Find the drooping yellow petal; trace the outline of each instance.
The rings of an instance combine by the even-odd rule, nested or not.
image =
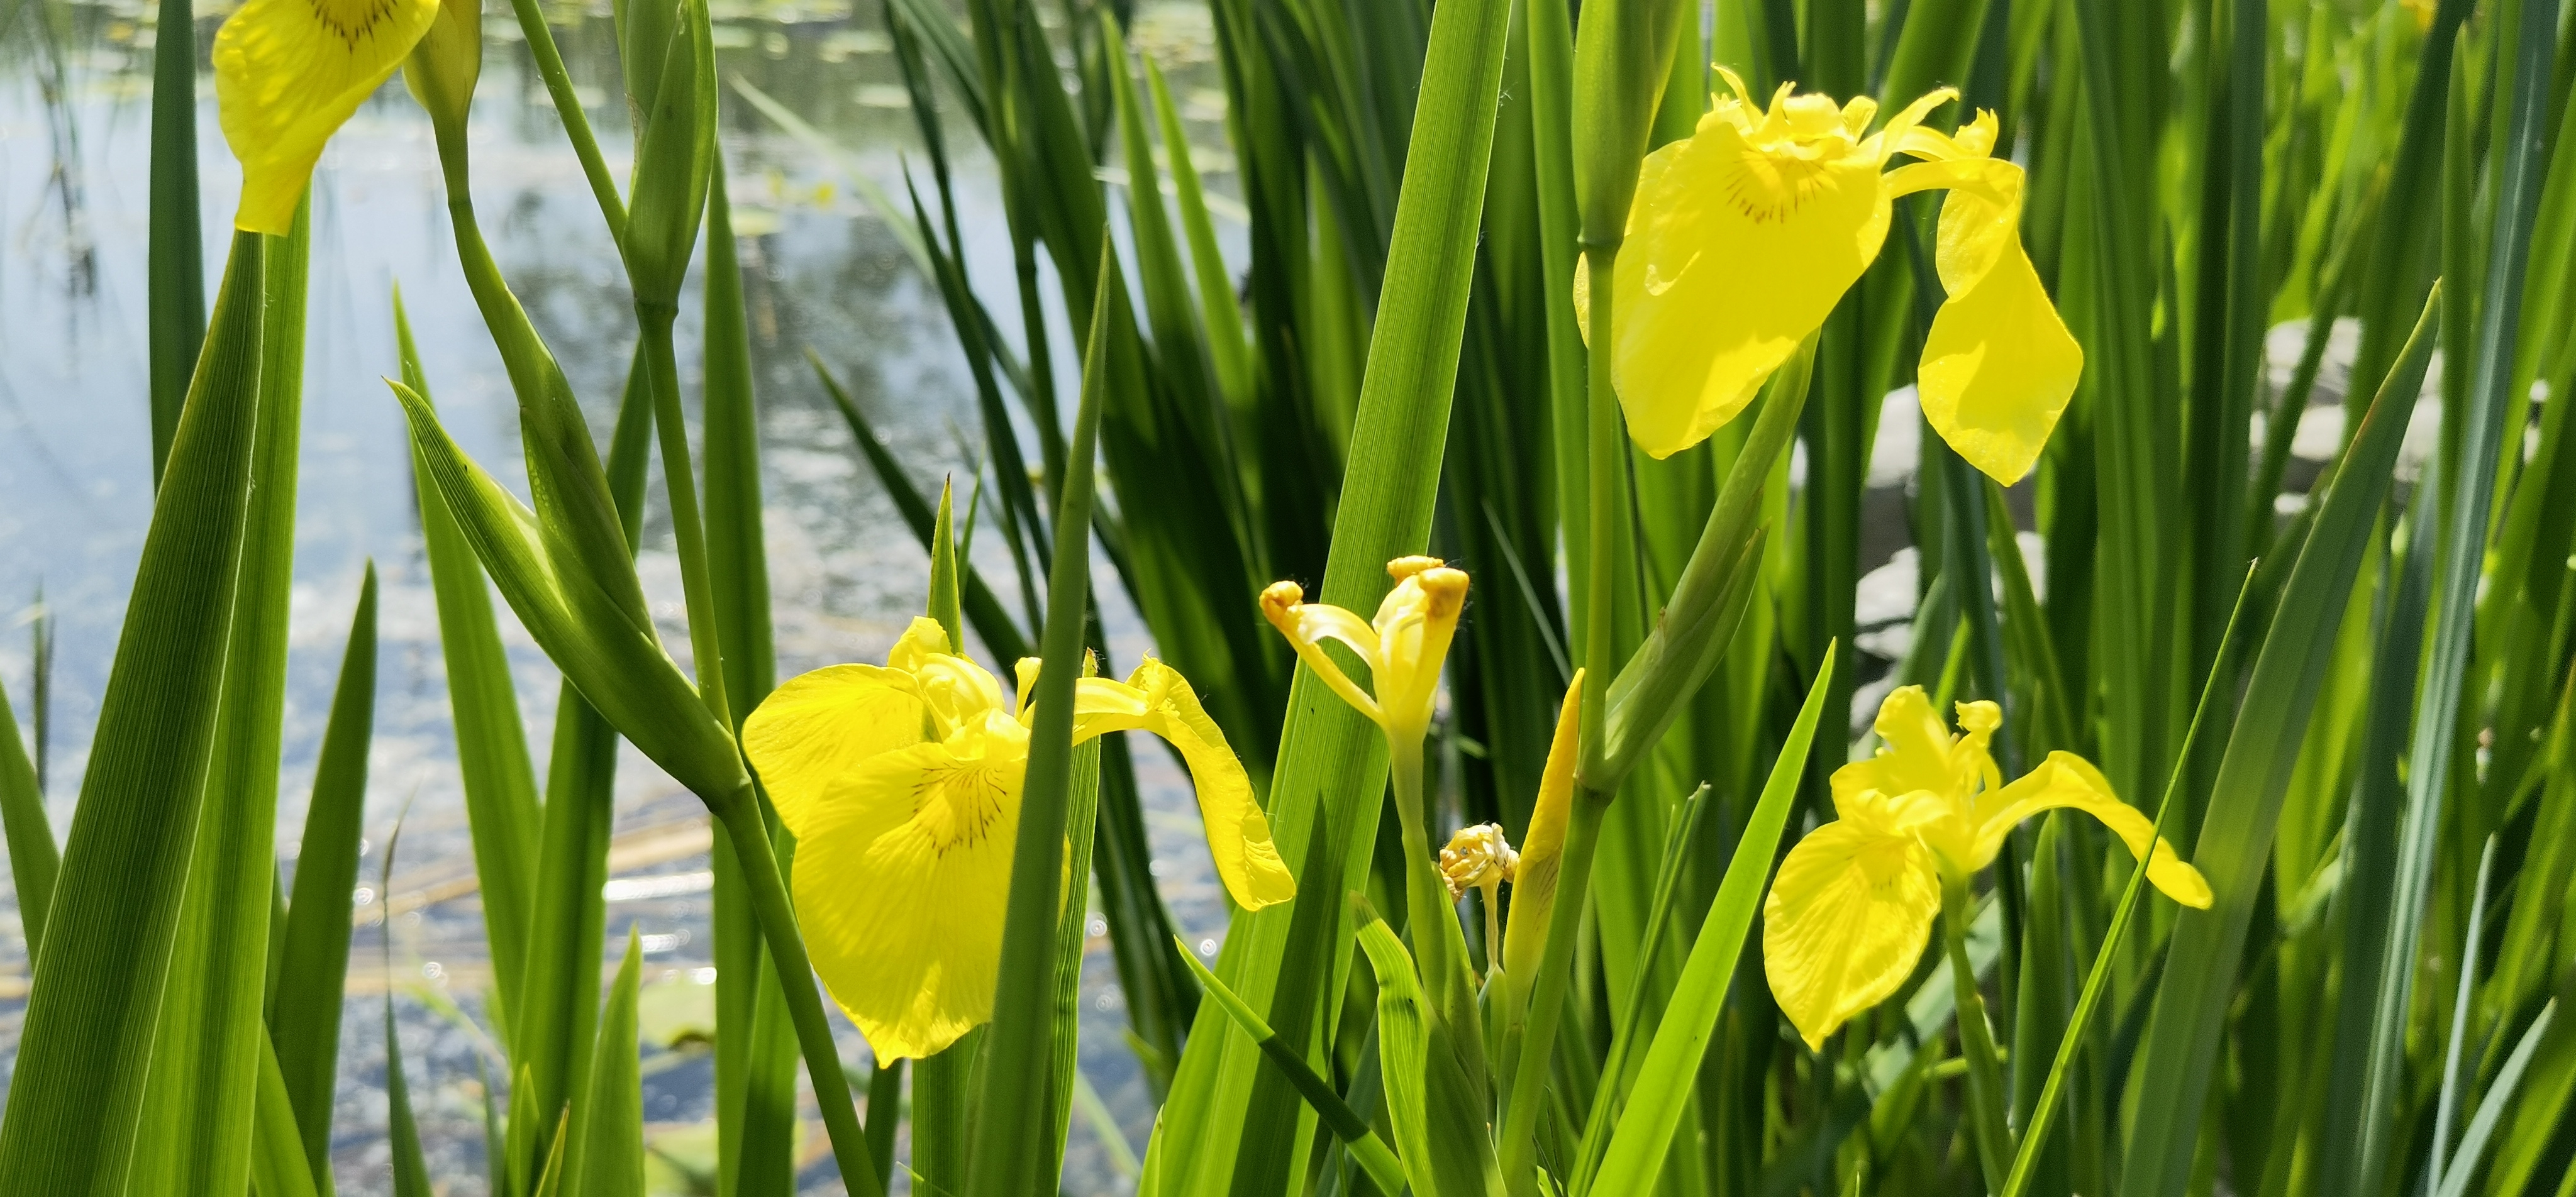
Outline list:
[[[873,757],[923,742],[926,711],[907,672],[861,664],[844,664],[811,671],[782,684],[745,721],[742,740],[744,750],[787,828],[802,840],[822,821],[825,799],[843,779]]]
[[[1580,724],[1580,703],[1585,674],[1578,668],[1565,695],[1517,865],[1509,919],[1504,938],[1505,974],[1522,983],[1534,978],[1541,958],[1555,895],[1564,838],[1570,812]]]
[[[1123,684],[1093,677],[1077,682],[1074,736],[1077,743],[1113,730],[1143,730],[1163,737],[1178,749],[1191,774],[1211,855],[1218,873],[1235,903],[1254,911],[1295,897],[1296,881],[1275,846],[1267,819],[1257,802],[1249,776],[1185,678],[1156,659],[1146,658]]]
[[[1879,834],[1842,820],[1817,828],[1794,847],[1780,867],[1764,906],[1764,966],[1774,996],[1812,1051],[1853,1015],[1886,999],[1904,982],[1920,956],[1941,903],[1941,882],[1930,851],[1912,838]]]
[[[2003,485],[2011,485],[2030,472],[2070,399],[2083,369],[2083,353],[2057,313],[2022,245],[2019,228],[2024,180],[2022,168],[2007,161],[1979,157],[1956,165],[1975,165],[1982,187],[1953,187],[1945,199],[1939,223],[1937,270],[1948,296],[1927,334],[1919,375],[1919,399],[1925,419],[1963,458]]]
[[[1983,796],[1979,802],[1977,835],[1971,868],[1983,868],[1995,858],[2005,837],[2021,822],[2044,810],[2070,807],[2092,815],[2120,837],[2134,855],[2145,859],[2151,839],[2156,847],[2148,871],[2148,880],[2178,903],[2206,910],[2214,899],[2205,878],[2166,841],[2154,835],[2153,821],[2117,797],[2109,783],[2090,763],[2068,752],[2054,752],[2037,768],[2005,788]]]
[[[917,1058],[937,1052],[991,1017],[1025,762],[1025,740],[997,728],[876,755],[852,771],[819,804],[800,838],[794,888],[799,921],[817,972],[880,1058]]]
[[[282,235],[288,232],[298,203],[327,139],[392,75],[437,16],[438,0],[248,0],[220,28],[212,52],[221,127],[245,172],[235,226],[246,231]]]
[[[1367,661],[1374,662],[1378,649],[1377,637],[1370,625],[1342,607],[1304,602],[1302,586],[1284,579],[1267,587],[1259,598],[1266,618],[1280,632],[1310,671],[1347,703],[1373,720],[1381,720],[1381,712],[1373,696],[1361,689],[1321,647],[1325,639],[1339,639]]]
[[[1778,101],[1760,126],[1751,126],[1737,101],[1723,99],[1691,138],[1657,149],[1644,163],[1625,241],[1614,266],[1613,379],[1634,441],[1652,457],[1663,458],[1696,444],[1739,413],[1809,332],[1818,327],[1879,251],[1891,211],[1878,183],[1883,158],[1874,146],[1855,143],[1838,119],[1828,123],[1793,102],[1786,113]]]

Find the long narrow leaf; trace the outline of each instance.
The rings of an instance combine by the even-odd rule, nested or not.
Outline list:
[[[376,674],[377,578],[371,561],[365,572],[318,761],[284,929],[284,943],[268,1025],[311,1175],[327,1176],[340,1041],[340,1029],[366,792],[368,750],[372,738]]]
[[[208,764],[215,736],[258,414],[264,246],[258,234],[237,234],[211,328],[156,501],[101,713],[29,1000],[5,1118],[0,1120],[0,1188],[11,1192],[114,1195],[123,1192]]]
[[[1740,839],[1661,1021],[1599,1173],[1586,1183],[1578,1177],[1575,1192],[1636,1193],[1651,1191],[1661,1173],[1673,1133],[1695,1091],[1695,1082],[1747,932],[1751,927],[1828,695],[1836,648],[1829,649]]]

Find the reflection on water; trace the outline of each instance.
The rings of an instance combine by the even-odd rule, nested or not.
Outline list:
[[[476,1017],[488,973],[402,423],[378,376],[394,372],[388,291],[399,283],[448,427],[476,458],[516,485],[516,419],[505,377],[457,271],[426,121],[396,84],[372,100],[335,140],[315,180],[310,325],[279,849],[289,862],[362,562],[382,572],[381,663],[359,937],[345,1027],[334,1165],[342,1192],[384,1192],[381,913],[392,912],[393,983],[434,1171],[459,1194],[481,1192],[480,1030],[443,1007]],[[717,5],[720,69],[756,85],[826,132],[843,152],[822,154],[727,96],[724,132],[761,395],[769,541],[782,676],[829,662],[878,658],[919,602],[927,569],[802,360],[808,344],[830,362],[917,471],[970,470],[957,429],[974,425],[972,398],[936,297],[860,199],[851,172],[894,187],[914,131],[873,0]],[[150,508],[145,302],[151,5],[0,0],[0,679],[25,715],[36,656],[28,630],[40,586],[59,642],[50,678],[49,811],[65,831]],[[604,436],[634,341],[621,268],[511,19],[496,8],[474,115],[474,198],[495,253]],[[629,749],[621,763],[613,934],[645,934],[647,1038],[685,1044],[708,1019],[705,834],[696,803]],[[1159,752],[1139,751],[1164,887],[1193,939],[1222,927],[1223,911],[1179,774]],[[709,1155],[710,1071],[703,1054],[648,1048],[645,1112],[671,1192]],[[1141,1145],[1151,1118],[1104,951],[1095,950],[1085,997],[1084,1070]],[[604,7],[557,11],[557,36],[614,169],[627,165],[611,30]],[[1202,138],[1217,137],[1204,12],[1174,5],[1141,13],[1135,39],[1174,71]],[[958,163],[973,277],[988,295],[1012,292],[989,165],[968,154]],[[222,142],[200,62],[200,150],[209,283],[218,278],[238,171]],[[667,513],[648,509],[642,574],[675,656],[687,650]],[[533,748],[545,751],[557,675],[503,612]],[[13,1055],[28,966],[8,894],[0,891],[0,1054]],[[1095,1137],[1075,1131],[1068,1191],[1124,1191]],[[396,811],[412,801],[391,894],[373,888]],[[1111,613],[1116,655],[1131,660],[1145,646],[1132,614]],[[683,316],[683,372],[693,374],[694,317]],[[221,10],[199,9],[201,56]]]

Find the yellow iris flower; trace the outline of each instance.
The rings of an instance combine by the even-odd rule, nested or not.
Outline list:
[[[243,167],[244,181],[234,224],[243,231],[282,235],[289,231],[298,203],[326,141],[401,64],[438,15],[438,0],[248,0],[220,28],[212,52],[222,131]]]
[[[941,624],[917,617],[880,667],[851,663],[812,671],[783,684],[746,721],[742,744],[785,824],[798,838],[793,897],[816,970],[881,1058],[917,1058],[937,1052],[991,1017],[1032,716],[1028,700],[1038,662],[1021,661],[1015,700],[983,667],[954,654]],[[1192,775],[1217,873],[1236,902],[1253,909],[1288,900],[1296,890],[1241,765],[1180,674],[1149,657],[1124,683],[1089,677],[1076,683],[1075,742],[1113,731],[1144,729],[1178,748]]]
[[[1920,125],[1927,112],[1957,95],[1946,87],[1922,97],[1870,133],[1879,106],[1866,96],[1845,104],[1783,84],[1767,108],[1755,106],[1738,77],[1720,68],[1736,95],[1719,98],[1692,135],[1647,156],[1615,269],[1613,379],[1634,440],[1657,459],[1695,445],[1744,410],[1765,380],[1825,318],[1883,248],[1895,198],[1929,189],[1949,189],[1939,221],[1936,268],[1948,296],[1927,336],[1919,379],[1921,409],[1932,426],[1968,461],[2007,486],[2029,472],[2073,392],[2083,354],[2056,313],[2017,237],[2025,177],[2019,165],[1992,156],[1996,119],[1983,111],[1954,137]],[[1578,276],[1577,310],[1588,322],[1587,278]],[[1897,153],[1926,161],[1884,172]]]
[[[1303,602],[1303,588],[1291,581],[1274,582],[1260,597],[1264,613],[1304,661],[1335,693],[1381,726],[1392,745],[1417,744],[1429,727],[1442,668],[1470,582],[1467,575],[1432,557],[1416,556],[1393,560],[1386,568],[1396,584],[1384,598],[1373,622],[1341,607]],[[1325,640],[1339,640],[1369,667],[1372,692],[1362,690],[1321,647]]]
[[[1958,704],[1962,735],[1953,737],[1920,687],[1904,687],[1887,697],[1874,726],[1885,744],[1872,759],[1841,767],[1830,779],[1837,817],[1800,840],[1781,865],[1765,904],[1764,957],[1772,992],[1812,1050],[1852,1016],[1890,997],[1911,973],[1941,906],[1944,876],[1963,878],[1991,864],[2014,826],[2043,810],[2072,807],[2100,819],[2140,858],[2155,844],[2147,879],[2187,907],[2208,908],[2213,896],[2203,876],[2154,833],[2153,822],[2117,797],[2097,769],[2073,753],[2055,752],[2028,774],[2006,786],[1987,747],[2000,722],[2000,709],[1990,701]]]

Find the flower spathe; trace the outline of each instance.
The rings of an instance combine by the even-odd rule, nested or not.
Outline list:
[[[1290,643],[1302,661],[1341,698],[1379,724],[1391,742],[1418,742],[1429,727],[1441,671],[1469,585],[1468,575],[1433,557],[1413,556],[1392,560],[1386,568],[1396,584],[1382,601],[1374,619],[1367,622],[1342,607],[1304,602],[1302,586],[1290,581],[1275,582],[1260,595],[1264,614]],[[1357,654],[1370,670],[1370,690],[1363,692],[1321,648],[1325,640],[1338,640]]]
[[[243,231],[282,235],[290,230],[296,208],[327,139],[392,75],[438,16],[439,0],[250,0],[221,25],[212,52],[221,127],[243,170],[243,184],[234,224]]]
[[[1021,661],[1019,694],[1008,696],[990,671],[957,655],[938,622],[917,617],[881,666],[830,665],[781,685],[745,722],[743,744],[782,820],[799,841],[793,898],[816,970],[881,1058],[917,1058],[937,1052],[991,1017],[1032,716],[1027,699],[1037,662]],[[1191,771],[1218,874],[1237,903],[1252,909],[1287,900],[1295,890],[1243,768],[1183,677],[1149,658],[1124,682],[1085,677],[1076,684],[1075,742],[1117,730],[1148,730],[1174,743]]]
[[[1657,459],[1693,446],[1740,413],[1883,250],[1895,198],[1923,190],[1948,188],[1939,226],[1935,268],[1949,297],[1927,335],[1918,382],[1925,419],[1968,461],[2006,485],[2028,473],[2073,392],[2083,357],[2044,292],[2017,235],[2024,183],[2021,167],[1992,155],[1995,117],[1982,111],[1954,138],[1920,124],[1926,113],[1957,94],[1946,87],[1925,95],[1870,133],[1879,106],[1866,96],[1844,104],[1783,85],[1766,108],[1755,106],[1739,79],[1721,69],[1735,95],[1718,97],[1693,134],[1647,155],[1615,268],[1613,378],[1633,439]],[[1899,153],[1925,160],[1893,171],[1883,169]],[[1589,321],[1582,290],[1589,279],[1578,276],[1577,312]]]
[[[1957,708],[1964,735],[1953,736],[1919,686],[1896,689],[1883,703],[1874,728],[1885,743],[1873,758],[1842,767],[1830,779],[1837,818],[1804,837],[1783,861],[1764,906],[1764,960],[1773,994],[1812,1050],[1854,1015],[1890,997],[1911,973],[1942,904],[1944,875],[1963,878],[1991,864],[2013,827],[2045,809],[2073,808],[2099,819],[2148,865],[2148,881],[2181,904],[2206,909],[2213,898],[2205,879],[2158,836],[2150,820],[2120,799],[2095,767],[2071,753],[2056,752],[2023,777],[2006,786],[1987,746],[2001,719],[1993,702],[1964,702]]]

